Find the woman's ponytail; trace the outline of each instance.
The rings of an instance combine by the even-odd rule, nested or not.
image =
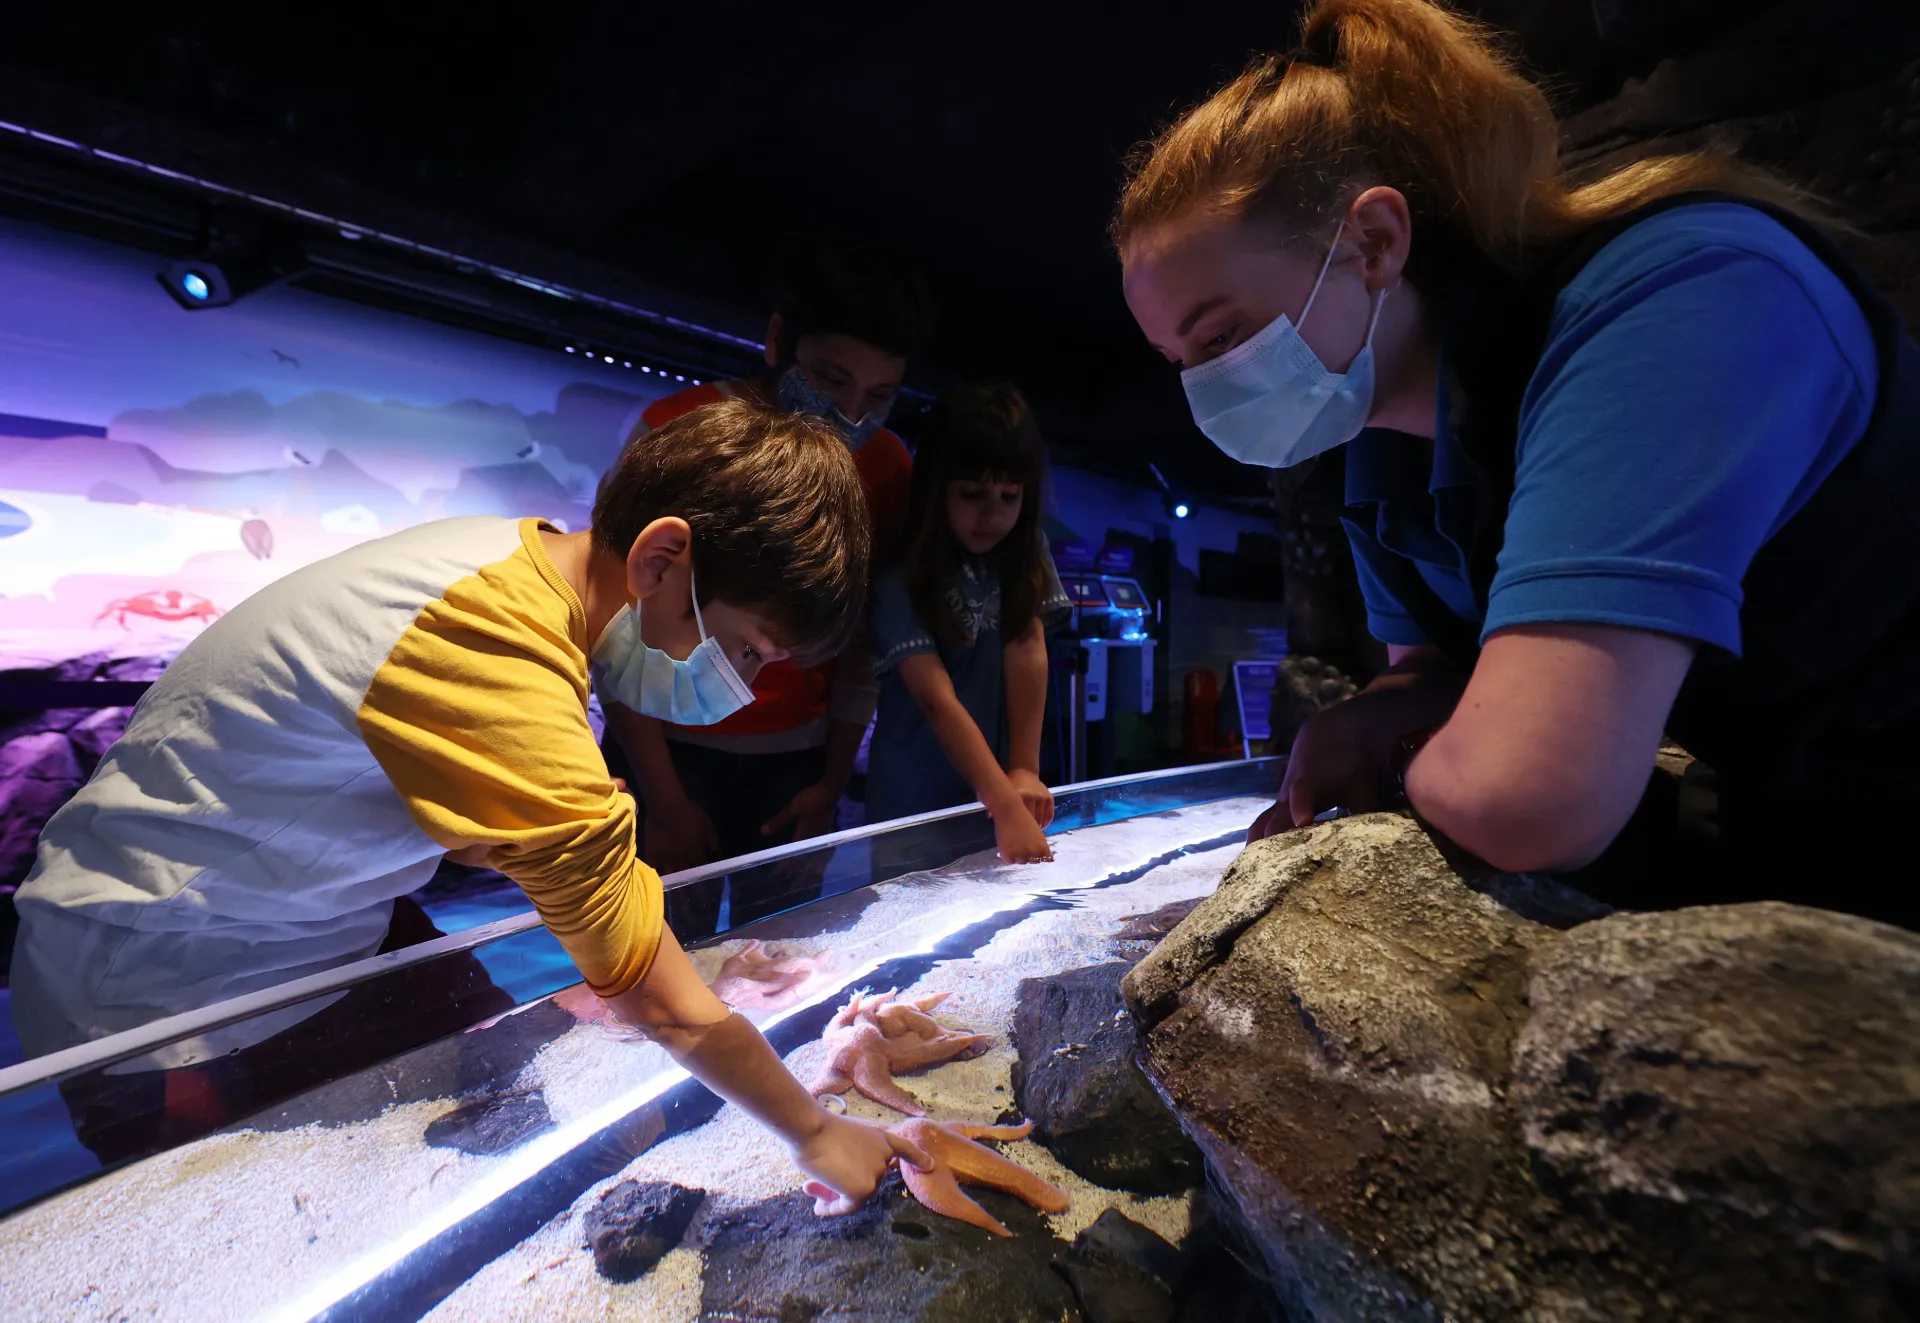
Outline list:
[[[1367,186],[1390,185],[1405,193],[1417,228],[1439,226],[1457,235],[1498,266],[1516,270],[1536,248],[1675,192],[1710,189],[1739,193],[1806,210],[1805,198],[1778,180],[1720,153],[1698,153],[1644,161],[1583,187],[1568,188],[1558,166],[1558,128],[1546,97],[1505,52],[1494,31],[1427,0],[1321,0],[1305,14],[1299,45],[1289,57],[1265,57],[1134,154],[1111,229],[1118,247],[1154,226],[1196,210],[1271,223],[1284,243],[1328,227],[1345,203]]]

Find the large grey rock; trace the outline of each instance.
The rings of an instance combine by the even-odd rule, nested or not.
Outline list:
[[[1129,967],[1119,961],[1021,981],[1011,1033],[1018,1055],[1011,1078],[1020,1113],[1035,1123],[1034,1139],[1049,1148],[1064,1165],[1096,1184],[1153,1194],[1170,1194],[1198,1185],[1202,1171],[1200,1155],[1135,1062],[1136,1036],[1121,1001],[1118,985]]]
[[[1920,937],[1863,919],[1776,902],[1617,916],[1572,930],[1535,969],[1529,988],[1534,1010],[1517,1043],[1512,1091],[1533,1177],[1584,1241],[1582,1292],[1613,1317],[1681,1281],[1713,1292],[1713,1310],[1728,1318],[1898,1317],[1895,1292],[1913,1289],[1911,1260],[1920,1230]],[[1621,1284],[1599,1265],[1631,1265],[1635,1280]]]
[[[1895,1318],[1920,1217],[1920,938],[1861,920],[1776,904],[1607,917],[1548,878],[1461,878],[1411,819],[1376,814],[1252,845],[1207,900],[1130,974],[1123,987],[1145,1034],[1146,1067],[1199,1144],[1260,1250],[1293,1319]]]
[[[1232,865],[1218,890],[1137,967],[1123,986],[1147,1033],[1147,1065],[1255,1230],[1288,1311],[1306,1318],[1426,1318],[1434,1304],[1469,1317],[1516,1316],[1524,1302],[1520,1286],[1483,1247],[1523,1238],[1531,1190],[1515,1152],[1501,1087],[1524,1012],[1523,992],[1534,949],[1558,937],[1461,883],[1422,832],[1406,818],[1375,816],[1345,820],[1252,846]]]

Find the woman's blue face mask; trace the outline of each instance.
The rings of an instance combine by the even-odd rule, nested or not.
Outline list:
[[[1221,356],[1182,372],[1182,381],[1196,424],[1221,450],[1241,462],[1275,468],[1292,467],[1348,441],[1364,427],[1372,407],[1374,384],[1373,339],[1386,291],[1376,294],[1363,348],[1344,374],[1328,370],[1298,330],[1311,310],[1324,281],[1345,225],[1342,221],[1297,323],[1282,314],[1245,342]]]

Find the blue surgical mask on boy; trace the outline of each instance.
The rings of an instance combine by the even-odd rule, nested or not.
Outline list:
[[[1182,381],[1196,425],[1226,453],[1241,462],[1275,468],[1292,467],[1350,440],[1364,427],[1372,406],[1374,383],[1373,337],[1385,295],[1384,289],[1375,298],[1364,346],[1344,374],[1330,372],[1299,333],[1298,324],[1282,314],[1248,340],[1222,356],[1182,372]],[[1342,222],[1299,319],[1303,323],[1317,298],[1344,226]]]
[[[604,701],[610,699],[645,715],[678,725],[703,726],[716,724],[753,701],[753,690],[738,674],[717,639],[706,633],[690,573],[694,617],[702,639],[686,660],[676,660],[663,650],[647,645],[642,637],[639,610],[627,605],[605,627],[590,656],[595,687]]]
[[[817,417],[833,425],[844,437],[850,449],[857,452],[875,432],[883,426],[890,412],[892,400],[869,412],[856,422],[847,419],[830,397],[816,387],[796,362],[785,370],[778,379],[779,404],[783,411]]]

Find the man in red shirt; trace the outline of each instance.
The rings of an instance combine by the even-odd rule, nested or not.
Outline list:
[[[861,637],[832,662],[811,668],[778,661],[764,666],[754,682],[754,702],[715,727],[674,727],[613,704],[608,711],[608,762],[638,789],[644,812],[645,856],[662,874],[828,832],[876,702],[865,640]],[[656,402],[643,413],[640,426],[648,430],[725,397],[744,396],[831,421],[847,441],[867,494],[878,564],[902,530],[910,485],[911,458],[900,438],[884,426],[911,358],[930,335],[930,301],[920,273],[892,254],[856,240],[835,237],[788,244],[777,261],[765,351],[766,373],[747,380],[699,384]],[[806,897],[804,886],[774,898],[733,895],[731,921],[737,925]]]

